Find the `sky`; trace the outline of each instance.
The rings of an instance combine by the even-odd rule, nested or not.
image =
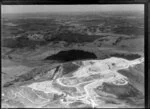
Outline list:
[[[43,12],[47,13],[56,12],[79,12],[96,11],[144,11],[144,5],[142,4],[128,4],[124,5],[118,4],[120,5],[1,5],[1,8],[2,14],[13,13],[34,13]]]

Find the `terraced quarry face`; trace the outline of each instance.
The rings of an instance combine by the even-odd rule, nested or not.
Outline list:
[[[140,58],[130,61],[125,59],[112,57],[107,59],[101,60],[90,60],[74,62],[67,63],[62,65],[56,70],[53,69],[47,72],[55,73],[55,74],[53,79],[49,79],[42,81],[34,82],[29,84],[17,86],[13,86],[8,88],[4,88],[2,94],[2,107],[25,107],[54,108],[60,108],[64,107],[73,108],[90,107],[101,108],[106,107],[104,108],[111,107],[119,108],[132,107],[144,107],[144,91],[144,87],[143,83],[137,81],[132,79],[134,76],[138,76],[141,81],[144,80],[144,71],[138,72],[131,72],[135,74],[130,75],[130,68],[134,69],[136,70],[142,63],[143,65],[144,57]],[[119,71],[124,71],[122,70],[127,70],[128,72],[122,73]],[[72,69],[69,69],[70,67],[71,65]]]

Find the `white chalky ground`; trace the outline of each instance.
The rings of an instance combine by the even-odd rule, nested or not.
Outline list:
[[[129,67],[130,66],[134,66],[134,65],[142,63],[144,61],[144,57],[130,61],[125,59],[113,57],[110,57],[112,58],[101,60],[95,60],[83,61],[83,65],[76,71],[74,72],[73,77],[59,78],[55,81],[62,86],[73,87],[78,88],[79,85],[87,82],[88,84],[83,87],[85,94],[81,96],[82,95],[76,96],[71,96],[67,95],[66,100],[67,98],[67,102],[61,102],[63,103],[70,104],[68,103],[73,102],[77,100],[82,100],[84,103],[91,104],[92,107],[99,107],[100,105],[101,104],[97,104],[97,100],[96,97],[98,96],[94,90],[93,89],[97,87],[102,85],[103,82],[111,83],[117,85],[124,85],[128,84],[128,78],[124,76],[117,72],[117,71],[121,69],[125,69]],[[46,93],[56,93],[60,94],[65,92],[61,92],[53,87],[52,82],[53,81],[45,81],[43,82],[33,83],[27,86],[33,89],[43,91]],[[97,78],[89,79],[89,81],[82,81],[82,78],[85,77],[85,78],[90,76],[93,75],[99,75],[103,78]],[[109,94],[106,93],[106,96],[109,95],[113,96],[115,99],[115,95]],[[66,79],[65,81],[67,82],[63,83],[62,80],[64,79]],[[99,100],[99,102],[103,103],[104,102]],[[72,78],[76,78],[76,80],[74,79],[70,79]],[[71,83],[71,85],[70,85],[66,83]],[[68,79],[70,80],[67,81],[67,79]],[[100,106],[103,107],[103,105]],[[93,64],[90,63],[92,62]],[[80,91],[79,89],[78,91]],[[109,105],[108,106],[109,108]]]

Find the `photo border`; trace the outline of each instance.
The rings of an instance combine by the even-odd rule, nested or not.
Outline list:
[[[103,5],[107,4],[106,5],[125,4],[143,4],[144,6],[144,57],[145,55],[144,59],[145,59],[144,61],[145,79],[144,83],[145,82],[144,86],[145,90],[145,108],[150,108],[150,97],[148,92],[150,91],[150,83],[149,85],[150,79],[150,74],[147,73],[150,73],[150,63],[148,63],[150,60],[148,57],[149,55],[149,50],[148,52],[150,45],[150,37],[148,33],[150,33],[150,30],[148,29],[150,24],[149,25],[150,21],[149,15],[150,13],[150,2],[149,4],[148,0],[91,0],[93,1],[83,0],[78,1],[76,0],[2,0],[1,4],[0,6],[1,8],[1,5],[88,5]],[[1,30],[0,32],[1,34]]]

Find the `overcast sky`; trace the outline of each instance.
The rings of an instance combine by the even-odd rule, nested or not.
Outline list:
[[[48,13],[53,12],[76,12],[93,11],[144,11],[144,5],[142,4],[132,4],[122,5],[118,4],[120,5],[1,5],[2,9],[2,13],[29,13],[46,12],[50,12]]]

